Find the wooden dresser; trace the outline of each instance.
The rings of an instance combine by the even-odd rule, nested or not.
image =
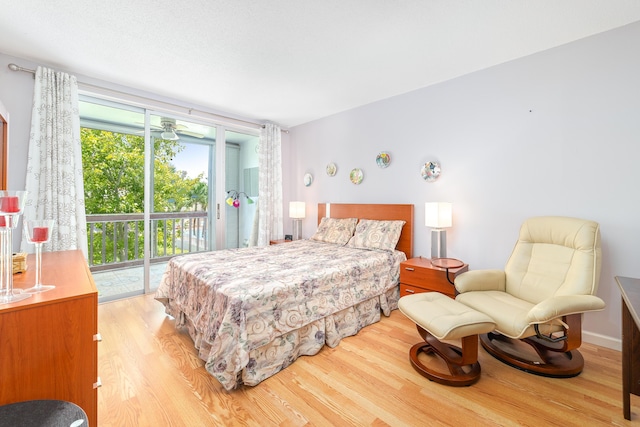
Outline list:
[[[54,284],[56,288],[33,296],[21,302],[0,305],[0,404],[4,404],[35,399],[54,399],[70,401],[80,406],[87,414],[90,426],[97,426],[97,388],[99,384],[97,373],[97,343],[99,339],[97,328],[97,304],[98,296],[94,281],[81,251],[61,251],[57,252],[43,252],[42,257],[42,278],[44,284]],[[27,272],[14,275],[14,288],[28,288],[35,284],[35,258],[30,254],[27,259]]]

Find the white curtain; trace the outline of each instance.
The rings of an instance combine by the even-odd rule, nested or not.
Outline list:
[[[24,213],[24,220],[33,220],[53,219],[55,224],[50,243],[46,245],[46,250],[63,250],[80,249],[87,256],[86,226],[78,101],[78,88],[76,77],[42,67],[36,69],[26,180],[27,197]],[[22,250],[27,251],[33,249],[23,239]]]
[[[266,124],[261,132],[258,152],[259,160],[259,206],[257,210],[258,220],[258,231],[257,246],[268,246],[271,239],[281,239],[283,235],[282,165],[281,150],[281,128],[274,124]]]

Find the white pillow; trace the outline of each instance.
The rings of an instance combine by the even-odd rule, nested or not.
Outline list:
[[[357,218],[345,218],[341,219],[335,218],[329,218],[323,217],[315,234],[310,238],[313,240],[342,245],[345,245],[353,235],[357,222]]]
[[[379,249],[391,251],[395,250],[397,244],[405,221],[399,220],[375,220],[361,219],[357,225],[354,236],[349,241],[347,246],[366,249]]]

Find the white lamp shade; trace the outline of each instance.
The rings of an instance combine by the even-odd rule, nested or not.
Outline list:
[[[291,201],[289,204],[289,217],[292,218],[305,218],[305,202],[295,201]]]
[[[425,226],[435,228],[446,228],[452,226],[452,204],[447,202],[429,202],[425,204]]]

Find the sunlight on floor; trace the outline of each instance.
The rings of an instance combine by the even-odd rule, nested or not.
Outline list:
[[[93,272],[92,274],[98,290],[98,298],[110,297],[131,292],[142,292],[144,285],[143,278],[144,268],[141,266],[113,270],[101,272]],[[150,289],[155,289],[159,286],[162,275],[166,267],[166,263],[159,263],[150,266]]]

